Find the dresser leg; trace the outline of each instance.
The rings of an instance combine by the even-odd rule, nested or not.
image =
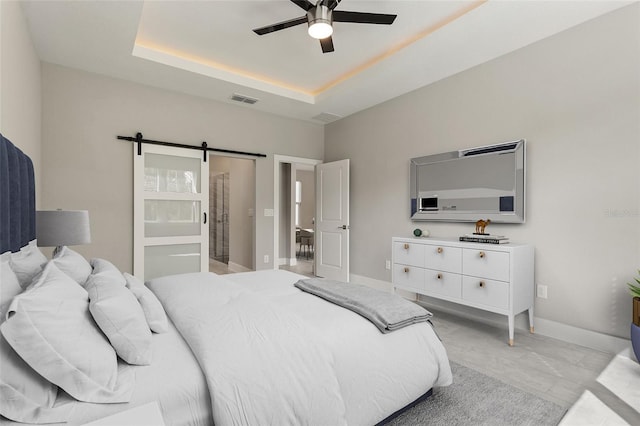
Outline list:
[[[534,334],[534,309],[532,305],[528,310],[529,318],[530,329],[530,333]]]
[[[509,346],[513,346],[514,342],[514,316],[512,315],[508,315],[508,319],[509,337]]]

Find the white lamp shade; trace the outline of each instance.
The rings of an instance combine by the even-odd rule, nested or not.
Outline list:
[[[48,211],[36,211],[36,235],[38,246],[46,247],[57,246],[66,246],[86,244],[91,243],[90,232],[89,215],[87,210],[52,210]]]

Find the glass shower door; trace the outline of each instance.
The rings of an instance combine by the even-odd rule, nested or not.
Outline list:
[[[213,189],[211,210],[213,213],[213,227],[212,244],[213,252],[211,257],[216,261],[228,264],[229,260],[229,172],[216,174],[213,178]]]

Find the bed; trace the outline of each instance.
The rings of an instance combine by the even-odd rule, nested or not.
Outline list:
[[[64,407],[64,420],[70,424],[82,424],[156,401],[166,425],[253,424],[295,424],[368,425],[377,424],[430,393],[432,388],[451,384],[451,372],[445,350],[429,322],[423,322],[384,334],[362,316],[293,287],[304,276],[285,271],[269,270],[220,276],[212,273],[183,274],[154,279],[146,284],[167,314],[166,326],[162,333],[150,333],[150,365],[128,365],[120,351],[107,383],[114,389],[127,377],[132,377],[132,384],[106,403],[79,402],[75,390],[61,385],[54,401],[49,401],[51,409]],[[105,273],[97,266],[107,262],[91,262],[85,285],[71,287],[71,276],[81,269],[68,266],[87,262],[74,257],[71,263],[47,261],[25,290],[19,288],[13,296],[4,288],[0,307],[13,315],[1,325],[3,351],[16,350],[25,362],[30,358],[14,337],[21,312],[17,301],[29,301],[28,292],[43,288],[48,275],[54,283],[67,283],[56,294],[69,294],[75,301],[71,309],[78,309],[78,318],[88,318],[82,329],[100,334],[89,348],[101,346],[105,341],[118,348],[107,331],[93,330],[103,325],[96,316],[91,320],[89,309],[93,305],[91,289],[113,275],[112,264]],[[1,253],[35,250],[33,171],[30,160],[7,140],[0,137],[0,195]],[[17,424],[1,416],[0,424]],[[89,289],[87,295],[76,290],[83,287]],[[9,262],[3,262],[3,275],[8,268]],[[0,396],[4,387],[0,379]]]

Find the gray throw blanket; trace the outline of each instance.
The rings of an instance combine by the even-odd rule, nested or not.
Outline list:
[[[428,321],[433,315],[422,307],[399,296],[365,286],[317,278],[298,280],[294,285],[301,290],[315,295],[340,306],[353,311],[371,321],[383,333],[387,333],[415,323]]]

